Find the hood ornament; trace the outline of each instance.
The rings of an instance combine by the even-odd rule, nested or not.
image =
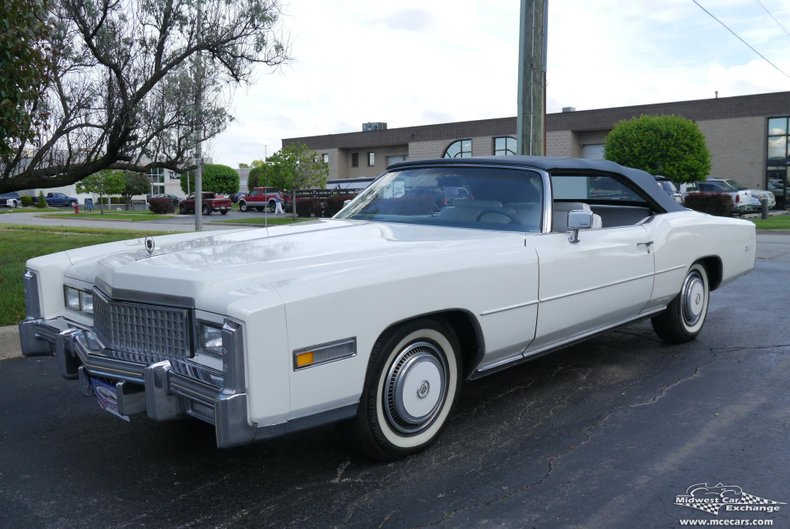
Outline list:
[[[153,238],[149,236],[147,236],[144,240],[144,244],[145,248],[149,255],[152,255],[156,247],[156,246],[155,242]]]

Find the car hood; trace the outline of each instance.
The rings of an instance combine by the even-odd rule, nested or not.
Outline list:
[[[290,286],[319,281],[347,281],[399,267],[399,263],[411,266],[417,258],[428,273],[433,267],[431,256],[443,252],[457,252],[459,263],[473,250],[483,252],[501,246],[501,239],[511,238],[518,242],[512,246],[523,250],[523,235],[518,233],[354,221],[326,220],[300,225],[201,235],[191,239],[162,237],[150,254],[140,244],[134,243],[134,249],[104,257],[81,260],[69,269],[67,276],[86,282],[99,283],[117,293],[141,292],[190,298],[207,310],[221,311],[234,300],[268,292],[283,292]]]

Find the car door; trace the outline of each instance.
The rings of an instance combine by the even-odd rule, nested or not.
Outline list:
[[[527,352],[541,350],[561,343],[574,341],[595,332],[635,318],[639,315],[650,299],[654,281],[654,262],[650,235],[642,225],[604,229],[583,230],[578,243],[571,243],[567,233],[552,233],[536,237],[535,244],[539,262],[539,304],[536,337]]]
[[[551,175],[553,201],[575,201],[584,208],[589,208],[588,203],[604,205],[612,213],[607,217],[603,217],[601,228],[580,230],[578,242],[572,242],[568,233],[545,233],[532,239],[539,262],[539,304],[536,337],[525,354],[532,353],[576,340],[636,318],[649,302],[653,287],[655,268],[652,234],[640,220],[641,213],[632,219],[624,220],[622,214],[626,210],[635,210],[649,215],[650,210],[644,196],[614,175]],[[553,230],[564,230],[564,224],[555,219],[552,223]]]

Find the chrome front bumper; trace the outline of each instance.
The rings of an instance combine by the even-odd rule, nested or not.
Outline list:
[[[261,433],[248,419],[247,395],[244,384],[244,354],[241,325],[226,319],[222,330],[224,352],[223,361],[222,388],[186,375],[191,371],[184,369],[181,359],[161,359],[149,364],[126,361],[109,355],[90,329],[80,328],[63,318],[43,319],[27,318],[18,324],[22,351],[25,356],[49,355],[54,353],[61,373],[65,378],[80,380],[83,394],[93,395],[92,377],[115,383],[119,412],[123,415],[146,413],[152,419],[159,421],[169,420],[187,415],[215,425],[217,447],[229,447],[244,444],[261,437]]]

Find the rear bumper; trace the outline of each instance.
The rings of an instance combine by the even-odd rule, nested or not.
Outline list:
[[[227,319],[223,327],[223,346],[226,352],[222,374],[212,373],[198,364],[179,359],[159,359],[144,363],[121,359],[119,355],[105,348],[90,329],[81,328],[62,318],[48,320],[27,318],[18,325],[22,352],[26,356],[55,355],[60,373],[67,379],[80,379],[83,394],[93,395],[92,377],[115,384],[118,402],[118,411],[123,415],[146,413],[151,418],[158,421],[170,420],[187,415],[215,425],[217,447],[229,447],[245,444],[256,439],[256,428],[250,421],[248,415],[247,394],[244,389],[243,344],[241,326]],[[209,383],[219,381],[220,385]]]

